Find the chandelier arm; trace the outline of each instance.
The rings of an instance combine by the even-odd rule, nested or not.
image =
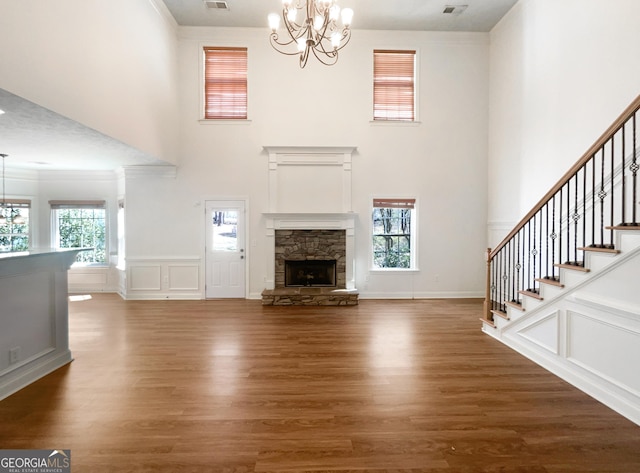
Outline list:
[[[279,42],[277,33],[272,33],[270,36],[270,42],[272,47],[278,52],[284,55],[294,56],[299,54],[299,51],[294,51],[290,52],[280,48],[281,47],[285,47],[293,43],[293,40],[286,43]]]
[[[307,61],[309,57],[309,52],[311,48],[310,48],[308,44],[303,52],[298,53],[300,56],[299,60],[299,64],[300,68],[304,68],[306,65]]]
[[[319,53],[317,48],[312,48],[313,53],[316,58],[323,64],[329,66],[334,65],[337,61],[338,57],[337,54],[329,54],[322,50],[321,49]]]
[[[291,40],[287,42],[281,42],[280,43],[279,38],[277,33],[271,33],[270,38],[272,45],[277,51],[287,55],[294,55],[298,53],[299,52],[294,52],[290,53],[285,50],[281,50],[276,46],[281,46],[285,47],[290,45],[295,42]]]

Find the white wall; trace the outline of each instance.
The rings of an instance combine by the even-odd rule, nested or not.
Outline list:
[[[336,66],[326,67],[312,61],[301,71],[295,58],[283,56],[270,49],[265,29],[181,28],[179,45],[181,158],[175,178],[163,176],[127,180],[127,216],[136,222],[127,228],[127,259],[175,257],[190,260],[195,256],[203,257],[204,219],[201,204],[207,198],[238,196],[249,200],[250,280],[249,294],[255,298],[264,289],[267,259],[263,212],[267,211],[268,157],[262,146],[357,146],[353,161],[353,209],[356,214],[356,284],[363,297],[481,296],[483,284],[486,210],[486,160],[488,100],[488,35],[482,34],[418,33],[356,31]],[[372,196],[416,196],[419,207],[419,272],[389,275],[369,272],[369,221]],[[200,124],[200,61],[202,45],[249,47],[249,121],[244,123]],[[419,125],[389,126],[371,124],[372,102],[372,50],[376,48],[416,48],[419,56]],[[306,196],[310,203],[318,196]]]
[[[45,2],[38,0],[0,0],[0,87],[35,103],[97,130],[151,155],[169,162],[176,162],[177,140],[175,114],[176,106],[176,52],[175,23],[167,13],[163,3],[157,0],[72,0]]]
[[[176,173],[152,167],[148,172],[129,169],[109,183],[109,198],[115,215],[117,198],[126,190],[127,261],[152,269],[144,274],[153,278],[150,294],[141,290],[135,297],[196,297],[204,295],[204,200],[227,197],[247,199],[249,206],[248,235],[249,297],[258,297],[265,286],[269,251],[265,243],[268,188],[268,157],[262,146],[355,146],[352,177],[353,209],[356,215],[356,286],[364,297],[462,297],[483,295],[486,203],[488,92],[488,33],[377,32],[356,31],[336,66],[326,68],[313,60],[301,71],[296,58],[280,55],[269,47],[268,31],[257,29],[179,28],[176,95],[179,103],[179,161]],[[241,123],[200,123],[200,61],[202,45],[247,46],[249,53],[249,121]],[[411,196],[418,200],[418,271],[399,274],[370,272],[370,217],[372,197]],[[376,48],[417,49],[419,65],[419,125],[372,124],[372,50]],[[145,127],[166,124],[165,118],[154,119],[141,113],[167,115],[145,99],[113,122],[108,108],[99,102],[90,119],[103,124],[111,136],[145,133]],[[63,94],[62,85],[68,81],[81,90],[85,83],[76,77],[83,66],[73,59],[51,85],[46,85],[35,101],[79,119],[85,103]],[[39,189],[38,200],[42,209],[50,198],[99,198],[102,177],[88,178],[84,182],[45,178]],[[198,289],[172,292],[165,282],[172,262],[192,268],[199,263]],[[52,53],[59,61],[74,38],[83,37],[77,28],[82,7],[74,13],[69,10],[69,35],[46,30],[54,35]],[[9,90],[20,93],[19,78],[26,74],[27,90],[38,90],[28,78],[40,67],[6,52],[0,52],[22,70],[8,76]],[[165,32],[148,32],[140,2],[134,2],[132,16],[143,24],[141,32],[123,31],[122,43],[146,44],[139,36],[165,37]],[[40,243],[48,237],[48,211],[39,213]],[[121,89],[130,102],[140,84],[136,78],[127,78],[132,89]],[[118,61],[119,49],[111,45],[104,52],[106,62]],[[27,5],[9,15],[24,27]],[[105,22],[87,26],[88,30],[110,25],[107,14]],[[165,60],[171,57],[171,45],[158,45],[158,49],[170,48]],[[71,59],[81,53],[73,44]],[[310,205],[317,196],[305,196]],[[115,248],[115,231],[109,242]],[[51,12],[50,21],[62,14]],[[152,85],[150,91],[153,96],[159,91]],[[26,44],[37,46],[31,38]],[[158,73],[170,72],[168,67]]]
[[[640,56],[634,52],[635,45],[640,44],[640,29],[637,21],[640,16],[640,3],[636,0],[520,0],[491,32],[490,65],[489,196],[489,235],[496,228],[502,230],[515,224],[557,181],[582,155],[640,92]]]

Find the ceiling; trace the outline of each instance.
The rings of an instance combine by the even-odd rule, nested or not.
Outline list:
[[[0,153],[8,155],[6,159],[6,168],[21,168],[47,170],[112,170],[127,165],[165,164],[164,163],[132,147],[79,123],[4,90],[0,88],[0,110],[5,111],[0,116]]]
[[[103,134],[45,108],[0,89],[0,116],[0,153],[9,155],[6,159],[6,169],[15,168],[63,170],[112,170],[124,166],[136,165],[165,164],[155,158]],[[463,0],[450,2],[445,0],[339,0],[342,7],[350,6],[354,11],[353,29],[384,30],[444,31],[489,32],[518,0]],[[266,27],[268,13],[281,9],[281,0],[222,0],[214,2],[203,0],[162,0],[180,26]],[[462,13],[443,13],[446,6],[467,5]],[[210,8],[206,4],[227,4],[228,9]]]
[[[339,0],[338,5],[354,9],[353,29],[435,31],[462,31],[489,32],[511,7],[515,4],[517,0]],[[178,24],[185,26],[214,26],[267,28],[267,15],[272,12],[279,12],[283,6],[281,0],[224,0],[218,1],[196,0],[163,0]],[[458,6],[466,4],[467,8],[460,14],[455,13],[449,14],[443,13],[446,6]],[[226,2],[229,9],[211,8],[207,6]]]

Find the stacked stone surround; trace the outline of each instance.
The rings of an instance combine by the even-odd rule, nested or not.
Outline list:
[[[342,230],[276,230],[275,235],[275,289],[285,287],[285,260],[303,261],[308,260],[336,260],[336,288],[343,290],[346,286],[346,232]]]
[[[275,230],[275,289],[262,291],[262,305],[358,305],[358,292],[354,290],[346,290],[346,230],[298,230]],[[285,287],[285,260],[336,260],[336,288],[315,288]]]

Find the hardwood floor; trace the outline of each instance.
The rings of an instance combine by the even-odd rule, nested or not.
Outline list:
[[[99,294],[89,300],[70,303],[70,341],[74,362],[0,402],[0,449],[71,449],[73,473],[128,472],[405,472],[636,473],[640,471],[640,428],[481,332],[478,320],[483,305],[477,300],[366,301],[355,307],[263,307],[259,301],[122,301],[118,296]]]

